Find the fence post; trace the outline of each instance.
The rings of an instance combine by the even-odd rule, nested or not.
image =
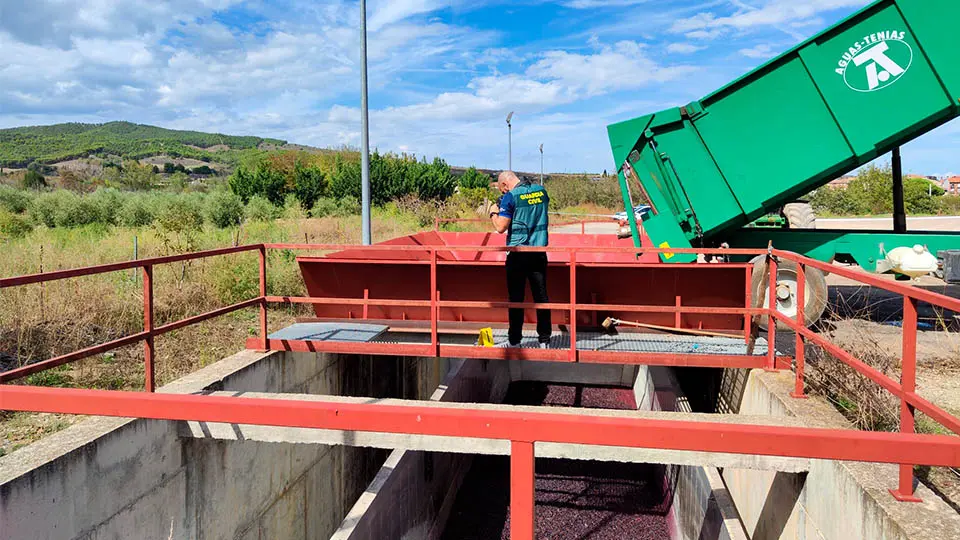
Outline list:
[[[571,250],[570,255],[570,327],[569,331],[570,337],[570,348],[569,359],[572,363],[577,361],[576,330],[577,317],[576,298],[577,291],[576,276],[576,252]]]
[[[915,433],[915,425],[914,408],[907,400],[907,396],[915,393],[916,379],[916,350],[918,315],[917,310],[917,299],[905,296],[903,304],[902,337],[902,359],[900,423],[900,433]],[[891,490],[891,494],[900,502],[923,502],[914,495],[913,479],[913,464],[900,464],[899,469],[899,486],[897,490]]]
[[[369,289],[365,287],[363,295],[364,302],[362,312],[362,318],[366,320],[369,314]]]
[[[510,540],[534,540],[535,480],[535,454],[533,442],[511,441],[511,460],[510,473],[511,481],[510,504]]]
[[[431,347],[433,352],[433,356],[439,357],[438,319],[439,318],[438,301],[437,276],[437,253],[436,249],[431,249],[430,276],[430,288],[431,302],[430,306],[431,336]]]
[[[801,332],[795,331],[795,348],[796,370],[795,389],[791,396],[800,399],[804,399],[808,397],[804,392],[805,348],[805,338]],[[797,307],[797,314],[796,321],[800,328],[805,328],[805,297],[806,293],[805,266],[801,263],[797,263],[797,293],[796,297]]]
[[[267,312],[266,291],[267,282],[266,265],[266,247],[261,245],[259,249],[259,293],[261,298],[260,307],[260,331],[261,349],[265,351],[269,350],[267,320]]]
[[[769,316],[767,338],[768,342],[767,361],[766,370],[771,371],[776,370],[776,328],[777,320],[774,315],[778,310],[777,289],[778,262],[774,256],[768,254],[768,272],[769,276],[768,295],[769,303],[768,310]]]
[[[144,332],[148,333],[144,341],[145,377],[145,388],[146,392],[155,392],[155,374],[154,359],[155,353],[154,338],[152,334],[154,327],[153,314],[154,316],[153,299],[153,268],[150,264],[143,266],[143,287],[144,309]]]

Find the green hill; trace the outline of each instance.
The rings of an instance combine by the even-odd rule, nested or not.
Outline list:
[[[72,159],[94,156],[118,156],[125,158],[138,159],[158,155],[193,158],[205,161],[229,161],[233,151],[255,149],[265,144],[279,146],[285,145],[286,141],[249,136],[235,136],[188,131],[181,131],[124,122],[112,122],[103,124],[87,124],[75,123],[0,129],[0,167],[21,168],[33,162],[49,164]]]

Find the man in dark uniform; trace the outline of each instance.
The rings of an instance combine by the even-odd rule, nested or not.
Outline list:
[[[503,194],[498,204],[491,206],[489,214],[496,232],[507,235],[507,246],[547,247],[548,243],[548,219],[549,197],[543,185],[522,181],[512,171],[504,171],[498,177],[498,188]],[[525,302],[526,282],[530,283],[534,303],[548,303],[546,280],[547,253],[513,252],[507,254],[506,266],[508,294],[510,302]],[[509,347],[520,346],[525,311],[521,308],[509,308]],[[540,347],[547,348],[552,333],[551,310],[539,309],[537,313],[537,330]]]

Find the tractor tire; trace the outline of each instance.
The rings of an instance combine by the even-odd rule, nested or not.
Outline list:
[[[805,267],[805,304],[804,313],[805,325],[809,327],[816,323],[822,316],[826,309],[828,301],[828,292],[825,274],[817,268]],[[797,267],[796,262],[780,259],[778,263],[777,281],[778,287],[782,287],[786,297],[782,299],[778,298],[777,306],[780,313],[795,320],[797,313],[796,306],[797,284]],[[769,307],[768,279],[766,273],[766,265],[765,256],[759,256],[750,261],[754,265],[752,277],[751,293],[755,306]],[[766,331],[769,320],[768,316],[759,317],[759,326]],[[777,320],[777,330],[790,330],[787,325]],[[755,301],[762,297],[762,304]]]
[[[787,220],[788,228],[793,229],[816,229],[816,216],[810,204],[809,203],[789,203],[784,206],[782,211],[783,217]]]

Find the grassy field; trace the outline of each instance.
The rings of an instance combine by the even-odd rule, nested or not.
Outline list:
[[[0,371],[142,331],[142,281],[133,270],[0,290]],[[172,254],[170,248],[151,228],[137,229],[93,225],[71,229],[38,229],[26,237],[4,243],[0,276],[7,277],[132,259],[135,236],[140,258]],[[258,295],[257,253],[245,253],[157,267],[154,271],[156,325],[164,324]],[[258,319],[255,307],[167,334],[157,339],[156,378],[160,386],[242,349],[247,337],[256,334]],[[360,243],[360,217],[353,217],[289,220],[247,224],[239,229],[205,228],[195,239],[198,250],[262,242]],[[139,390],[144,386],[143,350],[141,343],[30,376],[25,382],[32,385]],[[0,455],[80,419],[75,417],[40,414],[0,413]],[[270,294],[303,295],[305,291],[292,252],[274,251],[268,256],[268,290]],[[412,233],[422,228],[414,216],[374,211],[373,241],[380,241]],[[305,308],[272,309],[270,320],[271,331],[290,324]]]

